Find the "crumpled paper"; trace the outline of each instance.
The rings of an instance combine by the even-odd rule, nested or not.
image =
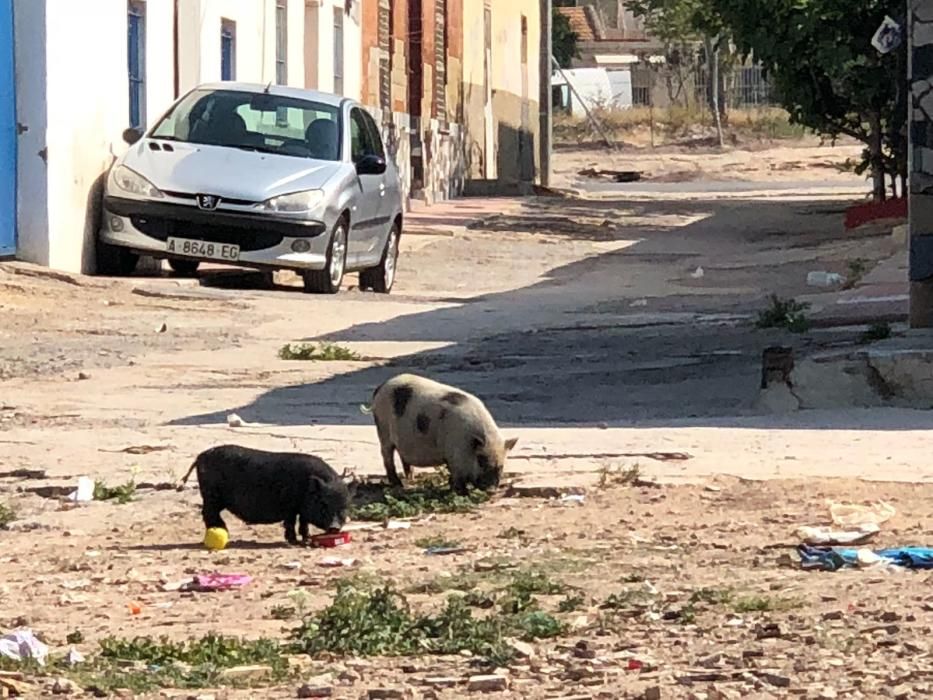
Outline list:
[[[34,660],[40,665],[44,665],[50,649],[35,636],[30,629],[19,629],[0,637],[0,656],[17,661]]]

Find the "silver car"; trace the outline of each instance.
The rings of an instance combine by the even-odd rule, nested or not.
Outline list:
[[[165,259],[178,274],[194,274],[203,260],[264,269],[290,269],[301,273],[307,292],[337,293],[346,272],[360,271],[360,288],[388,293],[395,280],[402,223],[402,200],[398,171],[387,156],[376,122],[361,105],[344,97],[298,89],[227,82],[197,87],[179,99],[146,134],[131,129],[123,134],[131,149],[114,163],[106,182],[98,250],[99,274],[130,274],[142,254]]]

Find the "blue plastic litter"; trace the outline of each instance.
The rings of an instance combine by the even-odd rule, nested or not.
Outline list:
[[[835,571],[842,568],[857,566],[857,549],[829,547],[814,547],[806,545],[799,545],[797,549],[803,569],[814,569],[828,571]],[[912,569],[933,569],[933,547],[900,547],[873,550],[874,554],[894,565]]]

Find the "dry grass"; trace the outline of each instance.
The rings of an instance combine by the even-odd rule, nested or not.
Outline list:
[[[799,139],[806,135],[805,129],[789,122],[787,112],[780,108],[762,107],[762,108],[730,110],[724,129],[727,140],[733,143],[750,140],[765,141]],[[707,139],[715,136],[715,125],[709,110],[694,108],[673,107],[654,110],[655,144],[659,146]],[[639,142],[645,139],[645,133],[651,129],[652,112],[646,107],[636,107],[629,109],[614,109],[598,107],[593,112],[610,138],[618,142]],[[573,117],[566,115],[556,115],[554,126],[555,143],[565,145],[580,145],[600,140],[585,117]]]

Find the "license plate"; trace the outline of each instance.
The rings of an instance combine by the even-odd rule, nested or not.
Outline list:
[[[239,261],[240,247],[236,245],[169,237],[166,243],[166,252],[194,257],[227,261]]]

